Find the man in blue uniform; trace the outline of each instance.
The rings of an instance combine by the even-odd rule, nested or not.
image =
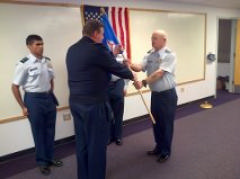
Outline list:
[[[50,167],[51,165],[59,167],[62,166],[62,162],[58,160],[54,160],[54,140],[55,134],[56,112],[56,106],[58,103],[53,93],[54,81],[53,83],[54,73],[53,68],[50,61],[50,58],[43,56],[43,41],[41,37],[37,35],[29,35],[26,40],[26,44],[30,51],[30,54],[19,61],[16,67],[12,88],[13,93],[22,110],[24,116],[28,116],[31,126],[33,136],[35,144],[36,154],[36,162],[39,167],[42,174],[46,175],[50,174]],[[25,93],[23,102],[19,88],[20,85]]]
[[[123,123],[124,105],[124,96],[126,96],[129,80],[123,79],[115,75],[112,75],[111,78],[109,88],[109,102],[113,112],[113,119],[110,123],[110,129],[109,144],[114,141],[117,145],[122,145],[122,127]],[[121,45],[119,45],[114,48],[113,53],[115,56],[118,63],[124,64],[125,59],[122,53],[123,49]]]
[[[108,92],[108,87],[111,76],[112,73],[123,78],[134,80],[135,78],[132,72],[125,66],[116,62],[114,55],[101,43],[104,36],[104,26],[98,20],[94,20],[87,22],[83,29],[83,37],[76,43],[71,46],[68,51],[66,61],[68,73],[68,80],[70,92],[70,107],[74,120],[76,138],[78,170],[78,179],[105,179],[106,167],[106,145],[107,147],[109,121],[111,120],[111,108],[107,102]]]
[[[158,155],[158,162],[164,162],[170,157],[171,153],[171,147],[173,135],[174,121],[177,103],[177,99],[178,99],[175,88],[176,85],[175,80],[175,74],[176,58],[174,53],[169,50],[166,46],[167,40],[167,36],[165,32],[161,30],[158,30],[152,33],[152,45],[153,49],[149,51],[147,55],[144,58],[142,64],[131,64],[131,68],[135,71],[146,71],[148,77],[141,82],[138,82],[140,86],[145,86],[149,85],[151,92],[151,112],[154,117],[156,121],[156,125],[153,126],[154,134],[156,145],[154,150],[148,152],[149,155]]]

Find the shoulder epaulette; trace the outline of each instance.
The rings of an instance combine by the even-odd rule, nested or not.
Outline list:
[[[172,52],[168,49],[166,49],[165,51],[166,53],[170,53]]]
[[[147,51],[148,54],[152,52],[152,49],[148,50],[150,51]]]
[[[22,63],[24,63],[30,59],[27,57],[25,57],[21,60],[19,61]]]
[[[46,60],[51,61],[51,59],[49,57],[45,57]]]

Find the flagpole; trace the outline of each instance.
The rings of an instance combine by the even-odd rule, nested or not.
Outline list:
[[[156,122],[148,106],[147,105],[147,104],[143,96],[142,91],[138,89],[138,93],[139,93],[144,104],[146,109],[148,112],[150,116],[151,120],[154,125],[156,124]]]
[[[154,124],[155,126],[156,122],[148,106],[147,105],[147,104],[142,94],[141,90],[137,89],[139,94],[140,94],[142,100],[147,111],[150,116],[150,118],[153,124]],[[106,14],[105,10],[102,6],[100,9],[100,15],[102,15]],[[121,54],[124,60],[126,60],[126,59],[123,54]]]
[[[85,24],[84,11],[84,2],[85,1],[81,0],[80,9],[81,16],[82,26],[86,25]]]
[[[145,99],[144,98],[141,90],[139,89],[137,89],[138,92],[142,100],[147,111],[150,116],[150,118],[153,124],[154,124],[155,126],[156,122],[147,104]],[[124,60],[126,60],[126,59],[123,54],[121,54]]]

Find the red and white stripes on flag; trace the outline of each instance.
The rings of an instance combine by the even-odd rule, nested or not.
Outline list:
[[[112,25],[114,31],[117,37],[121,44],[124,48],[128,59],[131,59],[130,41],[129,22],[129,10],[128,8],[116,7],[109,7],[108,10],[108,16],[109,20]]]

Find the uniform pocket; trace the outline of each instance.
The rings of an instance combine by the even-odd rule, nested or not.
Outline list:
[[[36,76],[40,74],[40,70],[38,69],[31,70],[31,68],[28,73],[30,77],[31,76]]]
[[[37,79],[37,78],[40,74],[40,70],[38,69],[31,70],[31,68],[28,72],[28,75],[27,82],[31,82],[30,83]]]

